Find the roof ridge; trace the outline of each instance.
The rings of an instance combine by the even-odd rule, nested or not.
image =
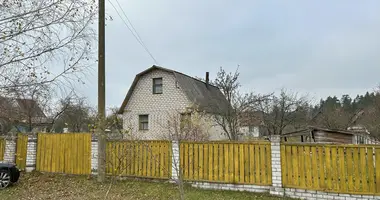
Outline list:
[[[171,71],[171,72],[180,74],[186,76],[195,80],[201,82],[205,84],[207,84],[205,81],[201,80],[186,74],[175,70],[170,69],[155,65],[151,66],[153,67],[167,71]],[[219,87],[218,87],[213,84],[209,82],[208,85],[209,83],[209,85],[219,89]]]

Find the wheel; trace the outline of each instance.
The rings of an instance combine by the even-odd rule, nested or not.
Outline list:
[[[8,187],[11,181],[11,178],[10,171],[6,170],[0,170],[0,189],[4,189],[4,188]]]

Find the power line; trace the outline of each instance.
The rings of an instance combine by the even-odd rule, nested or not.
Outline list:
[[[113,3],[109,0],[108,1],[117,13],[118,15],[122,20],[125,25],[132,34],[134,37],[144,49],[149,55],[152,58],[156,65],[157,64],[158,64],[157,60],[154,57],[142,40],[140,36],[135,29],[127,16],[117,0],[117,3],[124,14],[125,18],[126,16],[127,21],[126,22],[125,20],[119,12]],[[128,21],[130,25],[130,27],[127,22]]]

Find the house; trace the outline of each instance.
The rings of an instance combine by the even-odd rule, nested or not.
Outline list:
[[[41,131],[47,128],[48,120],[41,108],[35,100],[29,99],[24,99],[16,98],[16,99],[4,97],[0,97],[0,130],[3,134],[9,131],[13,130],[16,132],[27,132],[32,130],[35,131]]]
[[[240,138],[244,140],[247,139],[253,139],[265,136],[267,135],[267,131],[264,125],[263,120],[263,113],[258,111],[247,111],[242,113],[239,117],[240,125]]]
[[[346,144],[370,144],[374,141],[368,132],[364,131],[342,130],[336,130],[311,126],[306,129],[282,135],[284,141],[295,142],[304,142],[323,143]]]
[[[153,66],[148,69],[136,75],[134,80],[120,108],[118,113],[123,116],[123,129],[127,130],[139,139],[149,139],[153,140],[160,139],[171,139],[167,137],[172,135],[169,125],[174,125],[173,120],[173,115],[177,119],[183,119],[190,117],[193,119],[193,115],[202,115],[201,124],[202,122],[202,131],[205,132],[207,139],[212,140],[226,140],[222,128],[214,123],[212,116],[222,110],[229,109],[230,105],[218,88],[209,83],[208,73],[206,73],[206,81],[202,81],[179,72],[161,67],[157,66]]]

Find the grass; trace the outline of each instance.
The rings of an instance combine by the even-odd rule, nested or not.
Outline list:
[[[18,183],[4,190],[0,190],[0,199],[14,200],[21,199],[49,199],[72,200],[78,199],[83,200],[90,200],[104,199],[106,193],[110,185],[110,180],[103,184],[97,183],[95,178],[84,176],[76,176],[53,174],[30,173],[22,175]],[[117,200],[142,199],[152,200],[167,199],[179,199],[177,187],[174,184],[162,182],[152,182],[137,180],[127,180],[123,181],[115,181],[110,190],[107,199]],[[203,190],[186,186],[185,193],[187,200],[203,200],[201,199],[224,200],[233,199],[240,200],[252,200],[250,199],[264,200],[291,199],[289,198],[274,197],[267,194],[259,194],[244,192],[221,191],[213,190]]]

